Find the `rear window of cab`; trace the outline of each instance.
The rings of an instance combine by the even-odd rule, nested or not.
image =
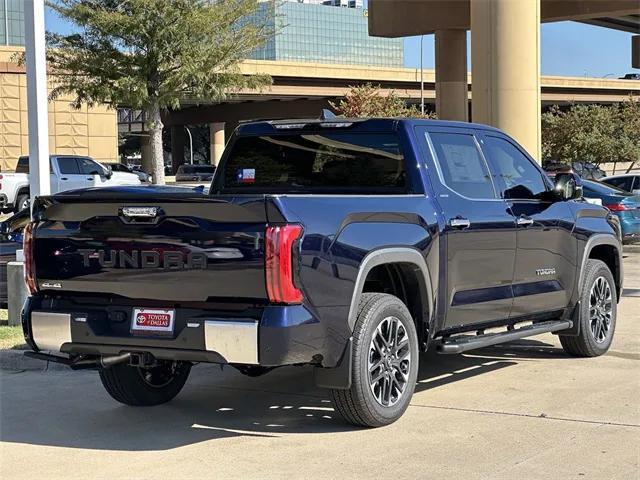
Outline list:
[[[384,194],[407,193],[407,179],[404,157],[397,134],[391,133],[310,132],[297,134],[281,134],[257,136],[241,136],[236,139],[221,167],[223,173],[217,177],[215,190],[221,193],[273,193]]]

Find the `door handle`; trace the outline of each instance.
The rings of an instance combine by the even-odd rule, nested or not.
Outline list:
[[[516,222],[518,226],[529,226],[533,224],[534,220],[531,218],[527,216],[521,215],[523,216],[518,217]]]
[[[61,177],[60,180],[65,181],[69,180],[68,179],[67,177]]]
[[[469,228],[471,223],[470,223],[469,219],[460,217],[456,217],[449,220],[450,227],[462,229]]]

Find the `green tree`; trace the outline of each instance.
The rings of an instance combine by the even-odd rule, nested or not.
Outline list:
[[[609,106],[595,105],[573,105],[565,111],[556,105],[542,115],[542,146],[543,158],[568,162],[579,161],[588,161],[596,164],[614,162],[632,162],[631,166],[640,160],[640,103],[632,98],[622,103]]]
[[[65,35],[48,33],[48,61],[55,80],[52,98],[68,93],[74,96],[74,106],[104,104],[114,107],[121,106],[145,110],[149,119],[148,127],[153,152],[151,164],[146,163],[155,183],[164,183],[162,135],[162,112],[179,107],[182,100],[216,102],[243,88],[259,88],[270,83],[270,77],[262,75],[242,76],[238,63],[274,33],[268,26],[266,9],[259,9],[258,0],[95,0],[50,0],[48,6],[78,27],[78,32]]]
[[[343,99],[337,102],[330,102],[331,107],[335,110],[338,115],[350,118],[375,117],[402,117],[435,118],[435,114],[428,112],[422,115],[419,109],[413,105],[409,105],[393,91],[386,95],[382,93],[379,85],[377,86],[368,83],[360,86],[352,86]]]

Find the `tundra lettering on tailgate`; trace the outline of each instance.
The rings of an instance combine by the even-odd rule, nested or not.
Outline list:
[[[111,250],[77,249],[83,258],[83,265],[89,268],[92,260],[96,260],[101,267],[108,268],[123,268],[156,269],[158,268],[180,270],[189,269],[207,269],[207,255],[201,252],[192,252],[186,253],[178,251],[165,251],[161,253],[153,250]]]

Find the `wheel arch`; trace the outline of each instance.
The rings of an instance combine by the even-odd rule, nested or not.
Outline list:
[[[619,240],[611,235],[597,234],[589,238],[585,246],[580,267],[579,286],[579,291],[582,291],[583,273],[587,260],[594,259],[603,261],[608,267],[613,275],[616,286],[617,298],[619,303],[623,287],[623,273],[622,250],[621,244]]]
[[[350,306],[348,320],[350,330],[353,331],[357,317],[361,295],[370,290],[366,290],[367,282],[371,280],[371,275],[385,270],[391,277],[391,282],[395,278],[400,281],[399,291],[405,293],[393,292],[406,303],[414,319],[420,339],[424,339],[424,329],[428,329],[433,310],[434,300],[432,285],[428,267],[424,257],[417,249],[405,247],[389,247],[375,250],[366,255],[361,263],[355,283]],[[418,288],[418,292],[407,292],[407,286],[412,289]],[[417,281],[417,285],[410,284],[412,279]]]

